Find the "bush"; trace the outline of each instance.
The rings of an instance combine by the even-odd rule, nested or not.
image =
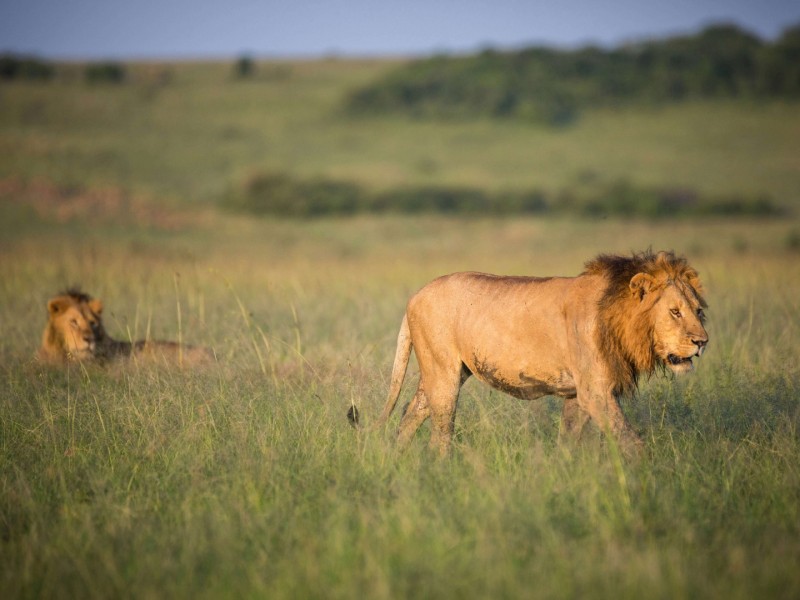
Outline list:
[[[484,213],[490,212],[491,200],[485,192],[474,188],[456,187],[407,187],[395,189],[382,193],[375,197],[371,205],[372,210],[408,213],[417,213],[424,212],[469,214]]]
[[[255,64],[252,58],[246,54],[238,58],[234,66],[234,73],[237,78],[247,78],[252,76],[255,71]]]
[[[124,65],[114,62],[103,62],[101,63],[93,63],[86,66],[85,75],[87,82],[92,83],[109,83],[118,84],[124,82],[126,75],[126,70]]]
[[[255,214],[297,217],[311,217],[327,215],[346,215],[356,212],[362,203],[362,192],[357,185],[320,178],[305,181],[294,179],[283,173],[268,172],[255,174],[249,177],[241,188],[229,194],[224,203],[231,208]]]
[[[784,211],[766,195],[762,194],[750,196],[743,195],[711,196],[703,196],[694,190],[682,188],[637,187],[624,179],[610,184],[597,183],[587,188],[563,190],[551,208],[559,212],[579,214],[592,217],[607,216],[638,217],[657,219],[690,216],[769,217],[781,215]]]
[[[800,252],[800,229],[793,229],[788,233],[785,241],[787,249],[792,252]]]

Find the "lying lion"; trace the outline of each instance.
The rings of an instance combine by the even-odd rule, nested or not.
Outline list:
[[[601,255],[585,264],[586,269],[580,276],[543,278],[498,276],[471,272],[451,274],[434,280],[411,297],[400,329],[389,394],[378,425],[385,424],[397,401],[413,347],[419,364],[420,380],[416,393],[404,412],[399,428],[399,443],[405,446],[428,416],[432,418],[431,446],[446,455],[451,442],[458,395],[463,382],[472,375],[495,388],[523,400],[552,395],[563,397],[562,431],[577,437],[589,419],[618,438],[625,450],[634,450],[642,443],[626,421],[617,398],[635,389],[638,376],[663,366],[678,374],[692,370],[692,359],[702,354],[709,339],[704,324],[702,288],[696,271],[672,252],[644,253],[628,256]],[[350,413],[352,421],[358,417],[354,406]]]
[[[103,302],[75,289],[69,289],[48,301],[48,323],[43,333],[41,346],[38,352],[38,358],[46,362],[85,361],[101,361],[122,357],[131,357],[160,360],[184,365],[191,365],[213,361],[214,355],[208,348],[183,345],[169,341],[157,341],[143,340],[134,342],[118,341],[111,338],[106,334],[102,321]]]

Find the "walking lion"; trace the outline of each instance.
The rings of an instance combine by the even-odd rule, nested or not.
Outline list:
[[[588,420],[615,436],[625,450],[635,451],[642,443],[621,412],[618,399],[636,388],[637,378],[662,366],[677,374],[693,370],[693,359],[702,355],[708,342],[703,309],[707,307],[697,272],[684,259],[669,251],[654,253],[649,251],[628,256],[601,255],[586,263],[584,272],[575,277],[516,277],[467,272],[443,276],[426,285],[410,299],[400,328],[388,399],[377,424],[385,424],[392,412],[399,396],[412,349],[416,355],[420,371],[419,385],[400,422],[398,440],[402,446],[408,443],[425,419],[432,418],[430,446],[446,455],[453,434],[457,400],[461,386],[471,376],[519,399],[533,399],[550,394],[564,398],[561,431],[577,438]]]

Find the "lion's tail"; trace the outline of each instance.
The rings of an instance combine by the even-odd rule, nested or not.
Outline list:
[[[379,428],[386,423],[397,403],[409,361],[412,345],[407,316],[404,316],[398,336],[396,353],[392,369],[391,382],[387,400],[381,415],[375,424],[375,428]],[[358,411],[355,406],[352,406],[348,412],[348,418],[353,426],[358,426]]]
[[[412,348],[412,344],[407,315],[404,315],[398,336],[396,352],[392,370],[390,387],[386,403],[381,415],[376,423],[376,427],[382,427],[388,420],[397,403],[408,365]]]

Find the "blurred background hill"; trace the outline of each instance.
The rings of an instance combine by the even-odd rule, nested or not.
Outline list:
[[[800,121],[800,28],[792,25],[771,42],[733,25],[714,25],[697,33],[603,49],[594,47],[566,50],[542,47],[414,59],[364,59],[266,60],[244,54],[231,61],[124,62],[120,61],[65,62],[7,53],[0,60],[4,110],[0,118],[0,174],[9,189],[29,189],[33,179],[56,187],[60,201],[69,203],[101,187],[169,203],[213,205],[254,214],[301,217],[363,213],[568,214],[593,217],[613,215],[658,218],[681,216],[772,216],[790,213],[798,199],[797,135]]]
[[[576,0],[549,7],[503,0],[493,4],[409,1],[402,9],[363,0],[315,4],[173,2],[99,5],[83,0],[67,6],[47,0],[0,7],[0,178],[18,206],[35,197],[37,204],[95,205],[109,194],[126,206],[209,207],[246,214],[299,217],[359,214],[428,213],[481,215],[548,214],[584,217],[770,217],[790,215],[798,201],[797,149],[800,91],[800,8],[775,0],[719,6],[706,2],[641,5],[622,1],[599,6]]]

